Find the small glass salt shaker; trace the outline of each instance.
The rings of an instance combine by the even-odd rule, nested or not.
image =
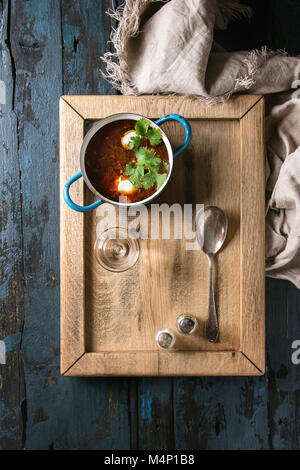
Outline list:
[[[175,335],[172,330],[168,329],[170,328],[164,328],[166,329],[162,329],[158,330],[155,336],[155,340],[158,347],[165,350],[170,349],[174,346],[175,342]]]
[[[176,325],[179,332],[183,334],[188,335],[193,334],[196,330],[198,326],[198,322],[196,318],[194,316],[187,314],[182,314],[177,318]]]

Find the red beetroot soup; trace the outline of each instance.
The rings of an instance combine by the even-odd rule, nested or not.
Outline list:
[[[110,200],[119,202],[119,196],[126,196],[128,204],[142,201],[154,194],[157,190],[157,184],[147,189],[142,187],[138,188],[133,187],[131,191],[123,191],[122,188],[129,189],[119,183],[128,180],[128,176],[124,175],[126,165],[132,162],[135,166],[136,159],[134,151],[124,147],[121,140],[127,132],[134,131],[136,120],[124,119],[109,123],[99,130],[92,138],[88,145],[85,156],[85,165],[87,176],[94,188],[102,195]],[[141,145],[155,151],[157,157],[161,159],[162,163],[158,170],[160,174],[168,173],[167,167],[163,163],[169,164],[168,152],[163,140],[153,148],[147,138],[141,137]]]

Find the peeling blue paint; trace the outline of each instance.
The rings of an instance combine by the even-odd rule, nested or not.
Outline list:
[[[8,279],[6,279],[4,283],[1,285],[0,290],[0,299],[3,300],[7,298],[9,293],[8,288]]]
[[[16,333],[3,338],[6,348],[6,353],[8,353],[12,351],[20,344],[21,338],[21,333]]]
[[[151,424],[152,420],[152,397],[150,394],[150,390],[148,389],[141,397],[141,419],[149,421]]]
[[[24,157],[24,168],[29,168],[29,167],[32,163],[31,157],[29,155],[25,154]]]

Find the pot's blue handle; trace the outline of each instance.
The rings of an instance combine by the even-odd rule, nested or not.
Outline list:
[[[156,121],[154,122],[159,126],[165,122],[169,120],[175,120],[179,122],[183,125],[185,132],[185,138],[183,143],[173,152],[174,156],[175,157],[183,151],[189,144],[191,140],[191,128],[189,122],[183,117],[177,114],[169,114],[165,116],[164,116]]]
[[[71,177],[64,186],[63,192],[63,196],[65,201],[70,208],[76,211],[81,212],[86,212],[96,208],[103,203],[102,198],[97,201],[87,206],[80,206],[73,202],[70,197],[69,192],[70,186],[81,177],[82,177],[82,173],[78,171],[78,173]]]

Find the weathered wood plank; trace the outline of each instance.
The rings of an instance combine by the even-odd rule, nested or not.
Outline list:
[[[265,377],[246,378],[234,377],[223,378],[217,377],[209,377],[205,378],[194,378],[188,379],[178,378],[174,379],[175,449],[230,449],[268,449],[267,412],[267,396],[265,382]]]
[[[293,341],[300,340],[300,292],[297,288],[287,281],[267,279],[267,326],[268,330],[267,343],[268,387],[269,402],[268,407],[269,445],[270,449],[300,449],[299,435],[300,411],[300,365],[293,364],[291,359],[293,351],[292,346]]]
[[[15,157],[20,159],[20,183],[22,191],[22,228],[25,286],[25,320],[21,350],[25,369],[26,397],[26,430],[24,448],[51,448],[56,418],[54,400],[59,394],[57,380],[59,352],[58,291],[59,280],[58,249],[58,196],[57,192],[58,178],[57,102],[61,89],[61,56],[60,11],[59,4],[54,1],[41,2],[35,1],[16,1],[11,3],[11,42],[16,72],[15,95],[15,106],[18,119],[19,148]],[[41,393],[44,388],[46,393]]]
[[[61,373],[64,374],[85,351],[84,313],[85,301],[82,289],[85,276],[84,269],[84,260],[81,256],[81,249],[84,244],[84,218],[82,214],[75,214],[78,216],[72,218],[73,211],[70,211],[62,196],[63,187],[70,175],[78,173],[78,160],[73,161],[66,156],[69,154],[78,155],[84,132],[84,119],[61,98],[60,103],[60,162],[65,161],[66,165],[60,164],[60,257],[61,261],[60,270],[60,289],[61,333]],[[82,180],[75,187],[72,194],[78,204],[84,204],[84,184]],[[78,316],[75,325],[73,320],[74,314]],[[66,140],[66,135],[71,133],[71,139]],[[69,292],[76,292],[76,295],[71,296]],[[70,234],[72,234],[72,242],[70,245]]]
[[[111,46],[107,43],[111,32],[112,20],[105,13],[115,2],[108,0],[101,1],[89,0],[62,0],[62,18],[63,54],[64,93],[85,95],[90,94],[109,94],[116,93],[108,82],[102,78],[100,71],[102,64],[100,58]]]
[[[296,288],[293,284],[289,283],[287,293],[288,302],[287,307],[287,350],[292,346],[292,350],[290,354],[295,352],[295,342],[297,342],[297,358],[298,360],[297,365],[291,356],[291,363],[288,356],[286,360],[286,367],[288,368],[289,372],[286,378],[286,388],[288,388],[288,400],[286,403],[287,410],[285,414],[289,423],[289,437],[286,441],[285,448],[300,450],[300,375],[299,352],[300,330],[300,290]],[[281,365],[277,374],[278,379],[285,379],[285,371]]]
[[[93,377],[97,376],[110,377],[127,377],[138,376],[142,377],[159,376],[163,377],[172,376],[214,376],[225,375],[229,376],[236,375],[240,376],[261,375],[257,367],[240,352],[224,351],[185,351],[180,354],[180,360],[176,357],[178,353],[174,352],[169,353],[167,352],[161,353],[158,351],[139,351],[137,355],[135,351],[123,352],[109,351],[105,352],[88,352],[80,356],[73,366],[68,368],[64,373],[65,376],[74,377]]]
[[[167,100],[165,96],[153,95],[142,95],[137,98],[139,101],[139,114],[154,118],[158,118],[164,115],[174,112],[175,107],[177,113],[188,119],[240,119],[253,106],[261,99],[261,95],[245,95],[242,100],[236,95],[232,97],[229,101],[223,104],[216,104],[210,107],[204,101],[198,101],[193,98],[185,97],[169,96]],[[93,119],[96,113],[105,116],[108,107],[111,114],[123,112],[136,112],[134,101],[132,101],[132,106],[128,100],[128,96],[120,96],[116,97],[108,96],[103,96],[100,103],[101,107],[99,111],[99,103],[96,96],[70,96],[66,98],[70,105],[76,108],[80,115],[87,119]],[[149,116],[149,108],[155,107],[157,114],[154,116]]]
[[[138,378],[128,378],[128,395],[129,399],[128,410],[130,430],[130,450],[137,450],[139,447],[139,434],[138,403],[138,386],[140,379]]]
[[[173,411],[173,380],[166,377],[164,378],[143,378],[139,380],[138,395],[138,407],[139,411],[138,418],[138,426],[139,432],[138,437],[139,449],[151,450],[160,449],[174,449],[174,434]]]
[[[242,255],[241,264],[241,281],[240,285],[241,293],[241,322],[243,326],[241,332],[241,349],[248,359],[252,361],[261,372],[265,372],[265,291],[264,287],[265,273],[265,207],[264,203],[265,195],[265,156],[264,149],[265,145],[264,122],[265,118],[264,105],[264,99],[260,99],[241,120],[241,214],[240,218]],[[231,277],[234,271],[232,266],[232,272]]]
[[[5,94],[1,92],[0,107],[0,179],[1,183],[0,226],[1,235],[0,256],[0,339],[4,341],[6,346],[6,365],[0,364],[0,449],[11,449],[22,448],[25,435],[25,397],[23,371],[20,354],[24,316],[24,305],[23,298],[24,290],[22,244],[22,222],[21,191],[19,177],[20,170],[18,156],[18,125],[14,107],[14,63],[11,55],[9,35],[10,19],[9,0],[2,0],[0,4],[0,79],[5,90]]]

